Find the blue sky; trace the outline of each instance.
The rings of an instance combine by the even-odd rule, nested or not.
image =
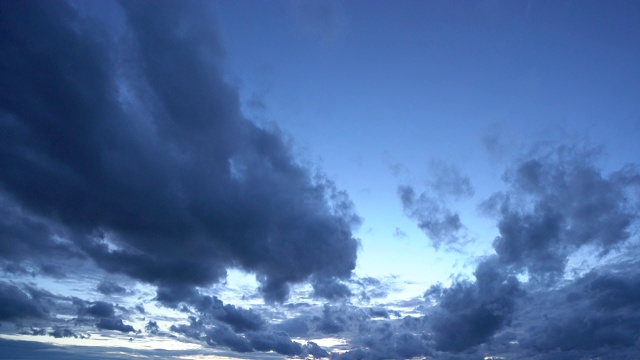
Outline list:
[[[635,358],[639,355],[640,308],[638,263],[640,211],[640,104],[640,6],[632,1],[499,1],[465,2],[372,1],[60,2],[6,2],[1,5],[0,183],[0,358],[128,358],[132,356],[209,358],[462,359],[495,356],[505,358]]]

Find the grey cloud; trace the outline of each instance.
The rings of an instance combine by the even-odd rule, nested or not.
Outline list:
[[[43,303],[39,297],[28,289],[26,291],[14,285],[3,282],[0,282],[0,320],[15,320],[33,318],[44,318],[48,317],[49,310],[45,303]]]
[[[433,354],[431,340],[424,328],[415,328],[410,331],[401,325],[405,322],[399,320],[394,321],[374,322],[363,323],[358,330],[358,334],[352,339],[352,343],[360,346],[342,354],[336,354],[332,358],[344,360],[357,359],[405,359],[417,357],[432,356]]]
[[[280,332],[251,332],[247,334],[247,338],[255,350],[260,351],[274,351],[280,354],[289,356],[300,355],[302,352],[302,346],[296,342],[292,341],[286,333]]]
[[[224,305],[223,302],[214,296],[202,296],[196,307],[201,316],[213,318],[229,325],[237,332],[243,332],[251,330],[259,330],[265,325],[265,321],[262,317],[251,310],[244,309],[230,304]]]
[[[265,352],[274,351],[280,354],[292,356],[303,354],[305,349],[299,344],[291,340],[288,334],[284,332],[266,330],[254,331],[249,331],[244,334],[240,334],[227,325],[219,322],[210,322],[190,317],[190,325],[171,325],[171,331],[179,333],[194,339],[204,341],[211,346],[222,346],[236,352],[245,353],[259,351]]]
[[[438,309],[433,316],[431,323],[434,332],[435,350],[458,352],[483,343],[511,321],[516,301],[524,293],[515,277],[508,275],[500,265],[496,257],[492,257],[479,264],[475,272],[476,282],[467,281],[457,282],[449,288],[433,287],[425,294],[429,297],[433,296],[438,302]]]
[[[159,331],[159,327],[156,321],[149,320],[145,326],[145,331],[150,334],[157,334]]]
[[[113,317],[115,314],[114,306],[112,304],[101,301],[97,301],[92,305],[84,309],[83,313],[91,316],[98,317]]]
[[[630,239],[632,226],[638,222],[636,199],[631,195],[637,183],[633,166],[607,176],[594,165],[594,151],[573,146],[557,146],[549,148],[538,148],[526,158],[520,160],[506,172],[504,178],[509,187],[507,191],[493,195],[480,206],[488,214],[497,214],[499,235],[492,244],[497,254],[484,259],[475,269],[475,281],[456,281],[450,288],[432,287],[425,295],[438,303],[428,323],[433,330],[435,350],[449,352],[461,352],[488,342],[496,334],[511,324],[514,318],[520,318],[515,329],[520,329],[523,315],[517,309],[518,304],[524,307],[535,303],[531,297],[545,298],[545,291],[557,283],[564,273],[568,257],[586,245],[594,246],[602,257]],[[530,323],[543,324],[525,331],[537,334],[527,339],[529,348],[547,351],[558,348],[563,351],[582,350],[588,345],[593,349],[616,345],[628,345],[632,337],[627,336],[627,330],[638,326],[634,315],[615,320],[620,306],[624,307],[637,301],[635,293],[629,290],[634,277],[627,277],[626,283],[610,279],[589,282],[589,286],[580,288],[576,285],[576,295],[590,300],[573,302],[571,308],[558,304],[553,320]],[[514,275],[527,273],[531,280],[527,287],[531,291],[532,283],[542,287],[544,291],[527,293]],[[415,195],[407,191],[408,200],[415,199]]]
[[[346,285],[339,282],[335,279],[323,277],[317,278],[312,276],[311,283],[314,290],[314,294],[319,297],[331,300],[346,298],[350,297],[352,294],[350,289]]]
[[[443,244],[447,247],[453,247],[463,240],[463,236],[461,232],[464,228],[457,213],[453,213],[444,202],[425,192],[418,195],[414,189],[410,186],[399,186],[398,193],[404,209],[405,214],[411,219],[417,222],[419,227],[429,238],[434,248],[439,249]]]
[[[274,329],[285,332],[292,337],[304,337],[308,335],[310,330],[308,323],[308,317],[297,317],[285,320],[280,323],[273,325]]]
[[[122,295],[127,293],[126,289],[120,285],[114,282],[110,281],[101,281],[97,287],[97,290],[101,293],[105,295]]]
[[[228,267],[238,268],[257,274],[265,300],[285,301],[291,284],[305,281],[314,274],[330,281],[349,278],[354,268],[359,244],[350,231],[356,218],[349,200],[340,196],[329,181],[314,178],[308,169],[300,166],[279,132],[259,128],[241,115],[237,91],[224,82],[220,66],[222,52],[208,8],[197,2],[124,2],[111,8],[122,20],[121,29],[81,14],[63,2],[2,2],[0,58],[4,59],[0,81],[11,86],[12,92],[0,92],[0,167],[10,170],[0,174],[3,219],[16,217],[19,221],[0,221],[2,236],[17,240],[2,242],[2,246],[21,244],[6,251],[30,258],[29,252],[41,245],[68,253],[79,247],[103,268],[163,287],[205,286],[224,278]],[[58,233],[73,245],[59,245],[52,240]]]
[[[472,197],[475,191],[468,176],[464,176],[456,167],[441,161],[432,161],[430,165],[430,178],[428,182],[429,189],[419,193],[411,186],[407,185],[399,186],[397,192],[402,204],[405,215],[416,222],[418,226],[429,238],[434,248],[438,249],[443,245],[449,249],[456,249],[468,241],[464,226],[461,221],[458,213],[451,210],[450,201]]]
[[[329,353],[314,342],[308,342],[303,348],[305,354],[313,356],[315,358],[324,358],[329,357]]]
[[[499,204],[499,219],[498,228],[501,234],[494,241],[493,245],[501,261],[507,265],[527,270],[530,275],[542,279],[558,276],[563,273],[568,256],[582,246],[591,245],[597,247],[602,254],[606,254],[620,244],[629,239],[631,227],[638,219],[637,209],[628,195],[629,188],[633,183],[622,179],[630,179],[634,175],[627,167],[624,178],[617,172],[606,175],[594,165],[592,152],[561,146],[518,163],[506,173],[505,179],[511,188],[505,193],[491,199],[494,207]]]
[[[123,323],[122,319],[110,318],[100,318],[96,326],[98,329],[109,330],[119,331],[125,333],[131,332],[135,332],[135,330],[132,326]]]
[[[531,307],[522,314],[523,329],[521,342],[525,347],[538,352],[547,353],[559,349],[565,352],[572,351],[621,351],[627,348],[636,349],[640,324],[640,275],[637,262],[624,269],[615,269],[607,268],[590,272],[557,290],[537,293],[541,300],[532,302]]]
[[[224,326],[218,326],[206,332],[206,342],[210,345],[219,345],[227,347],[231,350],[243,353],[249,352],[253,352],[254,350],[253,346],[249,342],[249,341],[242,336],[235,333],[229,328]]]
[[[70,329],[66,327],[63,327],[55,326],[53,330],[48,333],[51,336],[55,338],[66,338],[70,337],[77,338],[80,336]]]

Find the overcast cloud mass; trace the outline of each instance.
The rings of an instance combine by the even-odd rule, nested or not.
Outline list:
[[[640,79],[640,11],[634,3],[619,1],[609,7],[588,3],[582,13],[567,3],[554,5],[526,2],[418,5],[372,2],[370,18],[357,11],[358,4],[329,2],[255,4],[188,1],[53,1],[2,1],[0,7],[0,358],[128,359],[136,356],[166,358],[204,355],[229,358],[434,359],[632,359],[640,357],[640,151],[635,140],[640,133],[639,87],[627,82]],[[505,108],[527,108],[531,101],[552,112],[575,100],[569,96],[543,102],[547,58],[562,58],[565,41],[576,52],[592,52],[593,63],[574,67],[586,75],[613,63],[608,88],[627,113],[618,120],[612,109],[610,126],[633,130],[599,137],[581,129],[580,114],[567,112],[559,137],[542,126],[536,135],[514,114],[515,137],[505,135],[492,109],[482,112],[473,94],[491,94],[485,73],[507,84],[514,71],[526,100],[509,99],[504,89]],[[403,83],[406,100],[419,91],[408,81],[440,67],[451,77],[444,80],[431,73],[414,111],[399,101],[392,78]],[[483,126],[458,121],[457,101],[467,102]],[[415,116],[423,99],[435,109],[442,102],[451,112]],[[581,87],[581,76],[552,74],[561,86]],[[424,66],[398,64],[386,56],[430,59]],[[564,14],[577,10],[576,32],[565,32]],[[319,144],[319,161],[298,146],[296,135],[307,145]],[[470,62],[451,73],[450,64],[470,59],[485,69],[470,71]],[[611,101],[605,93],[581,98],[586,104]],[[379,106],[376,93],[382,94],[384,109],[361,113],[345,111]],[[375,56],[365,48],[370,35],[382,44]],[[294,65],[296,53],[308,53],[309,65]],[[417,49],[426,44],[427,53],[407,52],[399,38]],[[530,61],[528,46],[546,50]],[[411,120],[434,125],[411,129]],[[596,134],[601,121],[593,117],[590,127]],[[406,130],[426,134],[419,142]],[[290,41],[271,47],[270,38]],[[471,152],[470,138],[481,149]],[[544,39],[544,34],[559,34],[557,39]],[[394,119],[381,125],[380,115]],[[596,17],[604,7],[609,17]],[[279,64],[292,64],[284,73]]]

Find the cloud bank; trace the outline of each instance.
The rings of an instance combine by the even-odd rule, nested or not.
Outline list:
[[[278,130],[259,128],[240,113],[237,91],[223,80],[223,55],[216,27],[204,2],[126,2],[107,5],[103,19],[83,9],[83,4],[37,1],[2,3],[0,82],[7,84],[0,95],[0,165],[0,193],[2,217],[0,228],[3,237],[1,257],[6,261],[26,260],[38,263],[43,255],[89,257],[108,272],[121,273],[162,288],[177,289],[208,285],[225,279],[227,268],[237,268],[256,274],[265,300],[281,302],[287,298],[290,284],[303,282],[312,276],[320,286],[318,296],[334,296],[335,291],[326,290],[350,277],[356,261],[358,243],[350,229],[358,220],[349,201],[327,181],[300,164]],[[107,284],[100,289],[107,294],[121,290]]]

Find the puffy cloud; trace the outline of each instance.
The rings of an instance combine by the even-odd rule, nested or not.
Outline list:
[[[46,305],[40,301],[40,297],[32,291],[26,291],[14,285],[3,282],[0,282],[0,320],[16,320],[30,318],[46,318],[49,312]]]
[[[212,318],[230,325],[235,332],[243,332],[251,330],[259,330],[265,325],[265,321],[262,317],[251,310],[244,309],[230,304],[224,305],[223,302],[214,296],[202,296],[196,306],[199,313],[205,318]]]
[[[159,331],[159,327],[156,321],[149,320],[147,324],[145,326],[145,331],[148,333],[156,335]]]
[[[476,282],[467,281],[457,282],[449,288],[433,287],[426,293],[427,297],[434,297],[438,302],[438,309],[431,320],[431,326],[434,331],[435,349],[442,351],[448,351],[459,352],[485,342],[504,326],[510,323],[517,299],[523,292],[518,281],[515,277],[507,275],[499,265],[497,258],[492,257],[479,264],[475,272]]]
[[[638,222],[638,210],[633,188],[639,185],[635,168],[631,167],[606,175],[595,165],[594,151],[573,146],[557,146],[548,148],[540,148],[514,164],[505,174],[504,179],[509,187],[507,191],[495,194],[480,205],[483,211],[497,215],[499,235],[492,244],[497,254],[482,260],[475,270],[475,281],[457,281],[449,288],[434,286],[425,295],[432,300],[436,300],[437,305],[429,321],[436,350],[448,352],[461,352],[487,342],[520,315],[517,311],[517,305],[527,306],[531,301],[531,295],[546,298],[544,292],[535,292],[526,296],[525,287],[531,291],[532,285],[523,286],[514,276],[527,273],[533,284],[542,284],[548,288],[555,285],[564,274],[569,255],[588,246],[595,248],[600,256],[610,253],[630,239],[632,226]],[[590,298],[589,305],[577,306],[553,317],[558,321],[548,321],[534,332],[539,335],[536,340],[530,339],[536,349],[548,351],[559,347],[563,350],[582,349],[589,344],[595,348],[629,343],[632,337],[625,336],[626,328],[637,326],[633,317],[611,321],[616,315],[616,310],[601,308],[599,314],[591,311],[601,304],[632,301],[634,295],[625,286],[610,280],[589,282],[598,291],[588,291],[585,287],[575,293]],[[424,203],[409,188],[401,191],[407,203]],[[542,333],[555,335],[544,337]]]
[[[96,325],[97,329],[112,330],[119,331],[125,333],[131,332],[135,332],[135,329],[131,325],[127,325],[123,323],[122,319],[108,318],[101,318]]]
[[[113,317],[115,314],[114,306],[112,304],[101,301],[99,301],[86,308],[83,312],[90,316],[99,317]]]
[[[523,336],[521,342],[524,346],[537,352],[551,352],[557,349],[564,351],[586,351],[591,352],[604,349],[617,350],[636,347],[640,325],[640,274],[637,261],[622,269],[608,268],[592,271],[562,287],[553,291],[536,293],[541,299],[532,303],[522,314]]]
[[[561,276],[565,268],[568,256],[584,245],[593,245],[604,255],[630,238],[630,226],[638,220],[638,211],[629,195],[630,188],[640,183],[626,180],[638,175],[628,168],[606,175],[594,165],[594,155],[592,151],[560,146],[520,161],[504,175],[510,188],[507,192],[494,195],[484,207],[496,207],[499,214],[498,228],[501,234],[494,241],[493,245],[501,261],[506,265],[527,271],[530,276],[542,279]]]
[[[309,170],[298,163],[280,132],[257,127],[241,115],[236,89],[224,82],[220,64],[223,56],[208,4],[197,2],[126,2],[107,6],[113,14],[109,21],[102,21],[62,2],[35,1],[2,3],[0,58],[6,59],[0,72],[0,82],[11,85],[13,91],[0,93],[0,157],[2,193],[0,231],[6,239],[0,246],[9,247],[0,253],[33,258],[29,253],[74,252],[79,248],[105,270],[120,273],[163,287],[205,286],[223,279],[229,266],[255,273],[261,284],[261,292],[267,301],[285,301],[291,284],[305,281],[313,275],[326,285],[350,277],[356,261],[358,243],[350,229],[358,221],[348,199],[323,177],[314,178]],[[68,242],[60,245],[54,239],[63,239]],[[335,292],[318,292],[332,297]]]

